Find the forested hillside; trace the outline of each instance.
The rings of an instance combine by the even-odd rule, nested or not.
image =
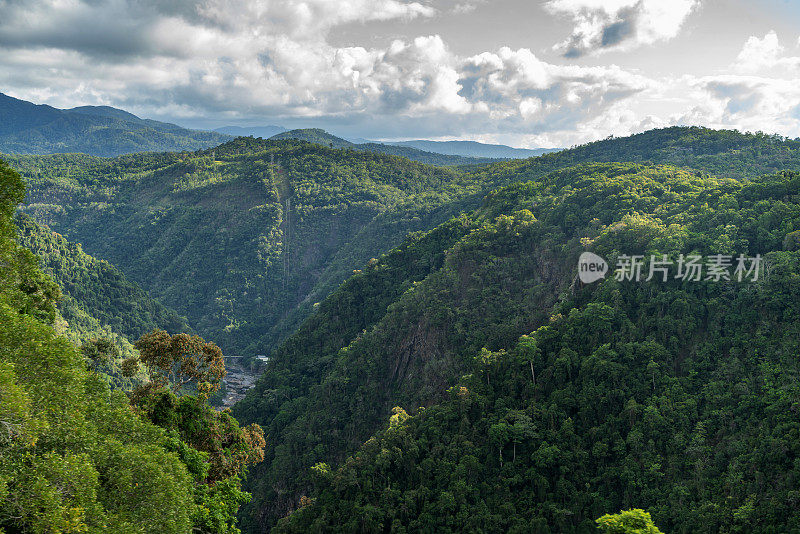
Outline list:
[[[668,162],[742,179],[783,168],[800,169],[798,142],[771,137],[695,128],[655,130],[626,139],[612,139],[536,158],[457,169],[438,169],[395,157],[327,147],[290,140],[272,141],[242,138],[208,151],[124,156],[112,159],[73,155],[8,158],[31,185],[26,213],[79,243],[93,256],[108,260],[157,299],[186,317],[197,331],[220,344],[225,351],[247,355],[271,353],[327,295],[364,263],[400,243],[409,232],[429,229],[462,212],[477,208],[485,194],[497,187],[540,177],[554,170],[586,161],[621,160]]]
[[[272,136],[270,139],[275,140],[301,140],[333,148],[353,148],[356,144],[331,134],[322,129],[316,128],[306,128],[304,129],[297,129],[279,133]]]
[[[800,141],[699,128],[668,128],[621,139],[610,139],[541,157],[459,168],[433,167],[398,157],[292,140],[240,138],[209,150],[100,158],[81,155],[9,156],[30,185],[25,213],[113,265],[229,354],[270,354],[271,360],[256,386],[232,412],[239,420],[265,427],[264,461],[252,468],[248,486],[254,497],[240,515],[245,530],[440,531],[588,531],[600,515],[626,508],[646,508],[665,531],[751,531],[755,521],[767,533],[798,529],[797,375],[800,230]],[[601,255],[613,266],[620,255],[762,255],[768,267],[758,281],[603,281],[585,287],[576,280],[576,258],[586,249]],[[169,426],[159,409],[184,410],[178,399],[139,406],[152,423]],[[125,301],[93,302],[86,294],[83,302],[111,321]],[[154,321],[173,316],[131,293]]]
[[[781,173],[743,182],[668,167],[627,164],[598,164],[571,168],[491,193],[482,207],[411,241],[371,263],[323,302],[303,327],[280,348],[256,387],[234,410],[242,418],[263,422],[271,439],[251,481],[255,497],[243,520],[252,531],[278,522],[279,531],[335,530],[346,531],[588,531],[601,514],[629,507],[646,507],[665,531],[753,531],[754,520],[765,533],[800,528],[796,504],[800,427],[794,414],[800,400],[797,355],[800,326],[800,250],[800,174]],[[585,287],[575,281],[577,255],[587,248],[613,261],[622,254],[763,255],[769,267],[757,281],[605,281]]]
[[[91,254],[109,261],[159,300],[187,317],[191,325],[206,337],[215,340],[228,353],[268,353],[275,339],[291,331],[291,325],[271,331],[299,307],[309,310],[316,301],[309,298],[322,278],[331,290],[363,262],[398,243],[410,231],[431,228],[447,217],[433,214],[451,199],[479,189],[462,173],[414,163],[400,158],[356,151],[341,151],[299,141],[266,141],[242,138],[208,151],[125,156],[113,159],[74,155],[9,158],[31,184],[25,212],[81,245]],[[392,221],[367,242],[358,238],[360,232],[387,213]],[[350,243],[354,250],[343,250]]]
[[[192,150],[213,146],[226,141],[230,136],[218,133],[185,129],[173,124],[143,119],[122,110],[105,106],[84,106],[67,110],[61,110],[45,105],[38,105],[11,97],[0,93],[0,153],[13,154],[83,153],[101,156],[108,156],[145,151]]]
[[[604,162],[616,162],[665,163],[702,170],[721,176],[736,178],[752,177],[782,170],[800,170],[800,139],[793,140],[776,135],[768,135],[760,132],[744,134],[734,130],[716,130],[699,127],[671,127],[651,130],[624,138],[611,138],[544,155],[538,158],[497,164],[492,167],[496,173],[519,172],[526,174],[541,168],[565,167],[589,161]]]
[[[207,396],[214,388],[210,379],[219,377],[221,354],[214,345],[181,333],[172,337],[160,330],[137,340],[138,355],[126,361],[123,367],[131,389],[118,389],[116,380],[104,371],[116,348],[106,340],[95,340],[78,347],[56,332],[58,286],[39,268],[36,256],[17,243],[17,231],[11,217],[24,196],[24,185],[18,174],[0,161],[0,305],[0,529],[4,532],[46,532],[183,533],[191,531],[233,533],[237,508],[250,497],[240,489],[246,466],[261,459],[264,435],[258,426],[241,427],[229,414],[217,412],[208,405]],[[77,281],[105,271],[73,250],[46,261],[57,272],[59,262],[87,260],[85,268],[75,268]],[[84,293],[111,286],[102,278],[84,290],[70,287],[67,275],[60,273],[76,302],[92,307],[92,300]],[[37,238],[60,247],[64,243],[41,234]],[[194,380],[194,394],[182,385],[187,377]],[[208,355],[213,355],[214,372],[207,372]],[[32,233],[45,231],[28,227]]]
[[[131,342],[154,329],[163,329],[172,332],[191,332],[186,319],[179,316],[172,310],[150,297],[136,284],[131,282],[114,266],[103,260],[98,260],[82,251],[81,244],[71,243],[45,226],[37,223],[25,214],[15,218],[19,244],[32,252],[38,258],[40,269],[57,284],[61,292],[61,297],[56,304],[57,314],[56,327],[74,342],[80,344],[99,338],[110,339],[127,353],[132,347]]]

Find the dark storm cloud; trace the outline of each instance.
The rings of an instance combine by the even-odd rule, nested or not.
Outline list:
[[[13,49],[51,48],[76,51],[91,57],[104,58],[115,62],[125,58],[158,55],[185,55],[180,47],[161,47],[153,37],[153,28],[181,21],[203,28],[220,28],[224,25],[202,14],[197,2],[146,0],[123,1],[119,0],[83,0],[78,2],[60,3],[43,0],[28,1],[14,0],[0,0],[0,48]]]
[[[4,14],[0,19],[0,47],[9,49],[28,48],[53,48],[76,51],[94,56],[126,56],[152,53],[151,46],[147,43],[146,27],[155,17],[146,10],[134,11],[124,4],[111,4],[104,2],[86,2],[55,7],[47,2],[5,2],[1,8]]]

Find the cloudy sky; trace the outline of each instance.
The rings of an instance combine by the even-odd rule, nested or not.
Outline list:
[[[197,2],[162,0],[0,0],[0,93],[54,106],[113,105],[143,116],[199,128],[276,124],[291,128],[318,126],[343,136],[379,139],[436,138],[500,142],[522,147],[563,146],[670,125],[699,125],[800,136],[800,0],[208,0]]]

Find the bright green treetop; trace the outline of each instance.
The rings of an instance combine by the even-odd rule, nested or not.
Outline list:
[[[641,509],[631,509],[629,510],[624,510],[617,514],[607,514],[597,519],[598,528],[603,532],[609,534],[661,534],[661,531],[654,524],[649,513]]]

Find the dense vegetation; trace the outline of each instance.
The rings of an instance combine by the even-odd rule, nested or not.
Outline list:
[[[297,141],[241,138],[211,150],[102,159],[77,155],[10,158],[32,184],[25,212],[110,262],[227,351],[271,354],[265,374],[232,415],[265,428],[263,461],[251,469],[252,502],[243,508],[240,525],[247,530],[436,531],[621,531],[629,527],[657,533],[643,508],[665,532],[780,532],[800,530],[798,437],[800,300],[800,142],[771,136],[690,128],[671,128],[591,144],[537,158],[458,168],[436,168],[396,157]],[[577,257],[588,249],[614,263],[620,255],[762,254],[769,268],[758,281],[602,281],[586,287],[575,280]],[[163,389],[135,406],[146,419],[193,444],[181,417],[199,402]],[[256,434],[238,441],[259,450]],[[85,349],[89,357],[106,349]]]
[[[760,132],[744,134],[734,130],[716,130],[700,127],[671,127],[653,130],[623,138],[611,138],[579,146],[533,159],[498,164],[492,167],[494,173],[505,172],[505,168],[516,169],[523,173],[535,172],[537,168],[565,167],[589,161],[608,162],[666,163],[705,171],[716,175],[735,178],[748,178],[783,170],[800,170],[800,138],[793,140],[776,135],[768,135]]]
[[[196,396],[172,391],[168,382],[140,381],[129,395],[110,386],[114,381],[100,370],[103,362],[114,352],[114,345],[106,340],[92,340],[79,349],[55,331],[59,287],[39,268],[37,257],[17,243],[17,232],[12,219],[17,204],[24,198],[24,187],[19,175],[0,161],[0,307],[0,530],[7,532],[121,532],[183,533],[191,530],[220,533],[238,533],[233,521],[239,505],[250,497],[241,490],[241,478],[247,465],[260,460],[264,435],[257,426],[242,428],[229,414],[211,409],[202,391],[213,391],[213,385],[198,387]],[[77,278],[106,271],[89,262],[74,270]],[[134,379],[140,366],[138,359],[131,359],[125,374]],[[97,304],[75,287],[76,302],[88,305]],[[82,255],[67,253],[61,260],[85,259]],[[106,287],[103,279],[89,288],[96,291]],[[62,247],[63,243],[54,238],[48,242]],[[57,268],[59,260],[48,261]],[[28,230],[38,231],[27,222]]]
[[[339,150],[292,140],[272,141],[244,138],[201,152],[133,155],[109,159],[80,155],[61,155],[9,158],[31,185],[25,212],[75,241],[94,256],[108,260],[157,299],[185,316],[198,332],[220,344],[227,353],[251,355],[271,353],[327,295],[364,263],[395,246],[410,232],[430,229],[459,213],[477,208],[485,194],[502,185],[539,178],[554,170],[593,160],[627,160],[672,163],[738,178],[750,178],[780,168],[800,169],[799,143],[774,137],[694,128],[675,128],[653,131],[623,139],[612,139],[536,158],[454,169],[436,169],[400,158],[346,149]]]
[[[755,520],[763,531],[780,532],[800,528],[797,506],[800,427],[794,414],[800,401],[798,354],[800,267],[800,174],[783,173],[743,182],[658,166],[600,164],[573,168],[493,192],[480,209],[410,241],[366,267],[321,304],[316,314],[278,351],[252,393],[236,407],[236,415],[263,423],[272,439],[265,450],[266,461],[255,468],[250,529],[273,524],[289,510],[296,510],[279,524],[279,530],[391,530],[590,531],[603,513],[630,507],[645,507],[665,531],[752,531]],[[621,254],[763,254],[769,263],[769,276],[757,282],[619,282],[612,278],[587,288],[574,283],[576,256],[587,247],[613,262]]]
[[[355,144],[342,138],[338,137],[318,128],[309,128],[305,129],[297,129],[279,133],[272,136],[270,139],[275,140],[287,140],[292,139],[297,140],[301,140],[333,148],[353,148]]]
[[[29,203],[25,212],[82,245],[91,255],[108,260],[159,300],[187,317],[196,330],[218,343],[228,352],[268,353],[275,338],[292,330],[291,312],[301,307],[306,312],[366,260],[398,243],[409,231],[431,228],[446,217],[435,212],[449,200],[477,190],[462,173],[417,164],[404,159],[365,152],[336,150],[298,141],[266,141],[244,137],[211,150],[195,153],[145,154],[108,159],[71,155],[8,158],[30,183]],[[388,222],[366,240],[358,236],[371,224],[388,218]]]
[[[144,119],[115,108],[86,106],[67,110],[61,110],[43,105],[36,105],[0,93],[0,153],[20,154],[82,153],[103,156],[108,156],[145,151],[194,150],[220,144],[231,137],[224,134],[184,129],[173,124]]]
[[[18,242],[37,256],[41,270],[51,278],[60,288],[62,296],[56,305],[59,316],[56,321],[56,326],[75,342],[82,343],[94,338],[110,338],[118,345],[129,346],[129,340],[134,340],[155,329],[164,329],[171,332],[186,332],[191,330],[185,319],[150,297],[136,284],[131,282],[114,266],[103,260],[99,260],[83,252],[81,245],[68,242],[64,237],[37,223],[25,214],[14,219],[18,230]]]

